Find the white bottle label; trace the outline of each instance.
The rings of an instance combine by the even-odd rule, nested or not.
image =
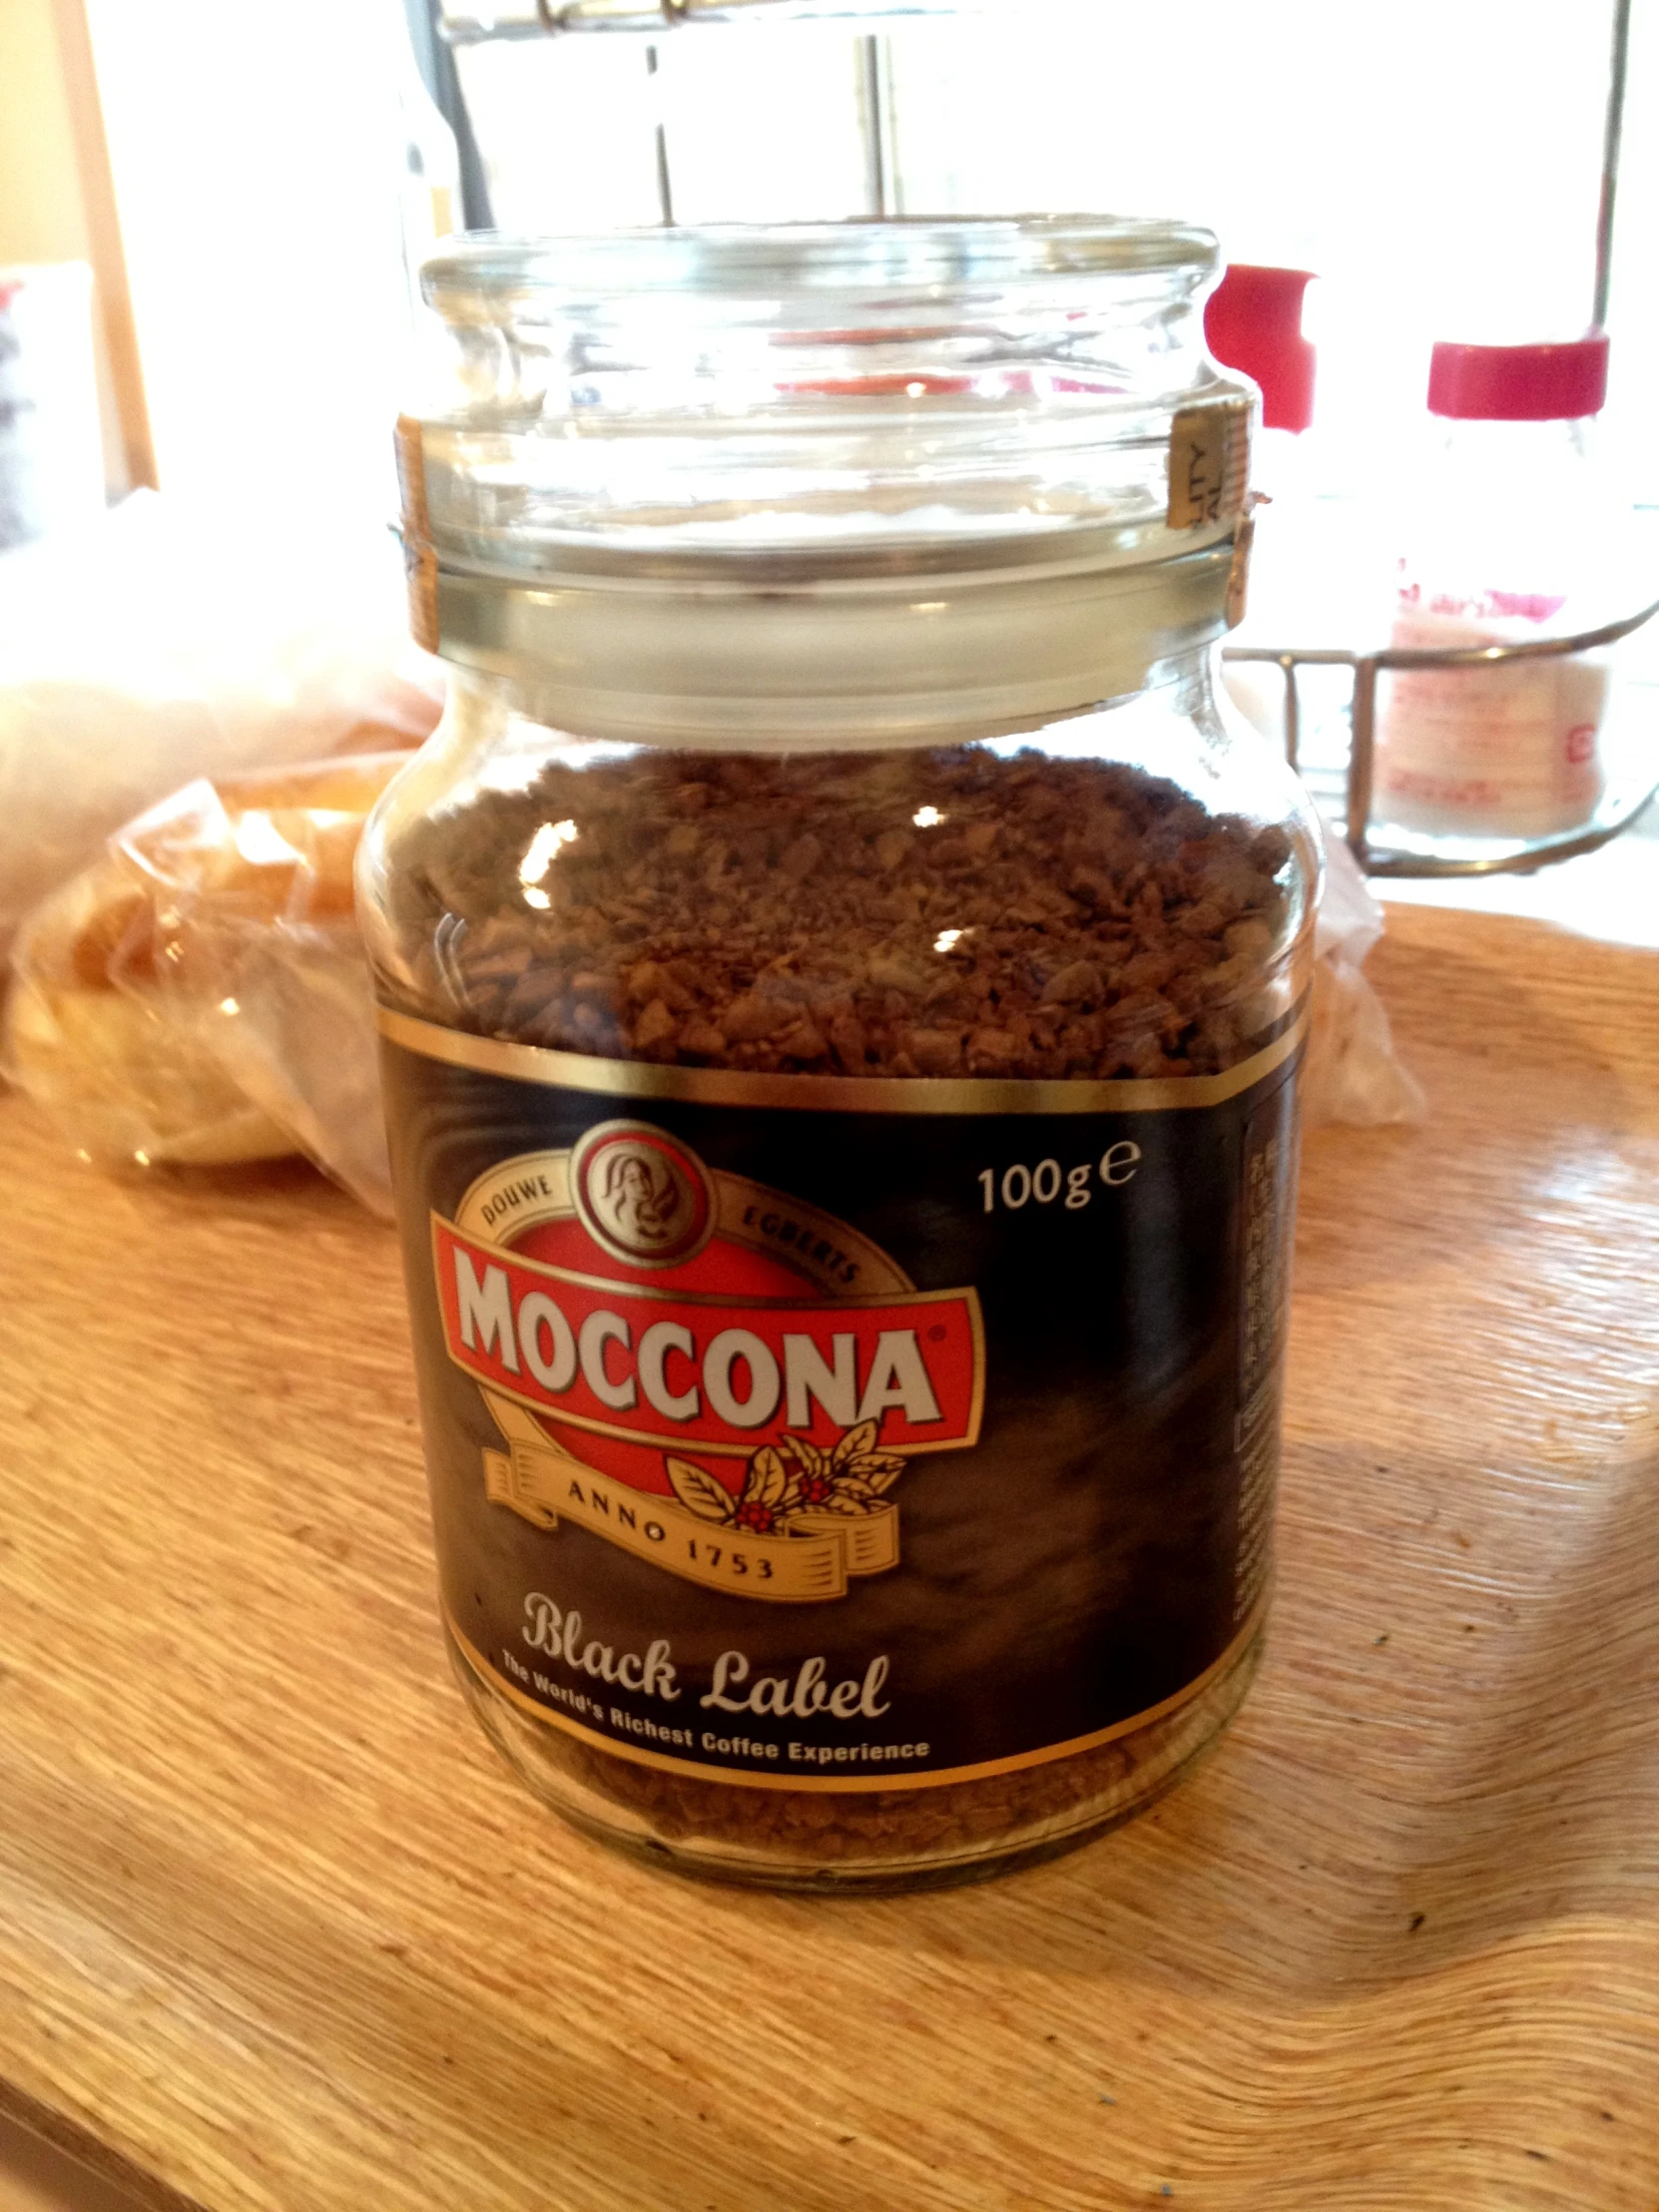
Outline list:
[[[1378,726],[1378,815],[1408,830],[1437,834],[1530,837],[1559,833],[1588,821],[1604,788],[1598,740],[1606,703],[1608,669],[1597,657],[1582,655],[1454,669],[1398,672],[1383,679]],[[1398,649],[1468,648],[1515,642],[1538,618],[1529,604],[1517,623],[1487,605],[1454,610],[1407,604],[1403,594],[1389,642]]]

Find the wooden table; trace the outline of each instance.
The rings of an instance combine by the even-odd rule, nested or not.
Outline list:
[[[216,2212],[1086,2212],[1169,2202],[1210,2212],[1653,2212],[1659,2192],[1659,959],[1502,919],[1398,908],[1375,967],[1433,1112],[1420,1131],[1332,1132],[1310,1141],[1297,1291],[1278,1609],[1271,1661],[1222,1752],[1149,1818],[1077,1857],[978,1891],[835,1905],[704,1891],[614,1860],[536,1810],[466,1718],[440,1653],[397,1263],[391,1235],[299,1169],[205,1186],[113,1183],[63,1155],[19,1103],[5,1105],[0,1292],[0,2105],[101,2156],[161,2204],[175,2191]]]

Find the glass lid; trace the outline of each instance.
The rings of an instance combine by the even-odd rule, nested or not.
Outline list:
[[[1237,506],[1172,523],[1170,441],[1176,417],[1219,408],[1238,421],[1241,468],[1250,390],[1207,359],[1198,306],[1217,270],[1215,238],[1183,224],[1087,215],[660,229],[530,241],[484,233],[461,240],[426,265],[422,286],[448,337],[422,420],[430,538],[445,565],[515,574],[640,560],[837,566],[1145,561],[1230,536]]]

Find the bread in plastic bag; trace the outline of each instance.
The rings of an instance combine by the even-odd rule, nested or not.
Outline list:
[[[106,836],[196,777],[229,775],[323,757],[419,745],[442,709],[441,667],[408,643],[401,559],[388,533],[369,532],[326,546],[291,546],[267,533],[242,533],[229,548],[223,523],[152,492],[139,492],[90,528],[0,555],[0,956],[25,912],[99,853]]]
[[[113,836],[103,857],[49,897],[19,932],[1,1065],[87,1155],[108,1162],[220,1166],[305,1153],[379,1214],[390,1212],[371,985],[352,907],[352,863],[366,814],[408,753],[320,763],[259,776],[196,781]],[[1318,924],[1311,1035],[1303,1096],[1309,1125],[1420,1119],[1422,1095],[1393,1054],[1385,1013],[1361,970],[1383,919],[1346,845],[1333,836]]]
[[[15,944],[3,1068],[91,1158],[143,1164],[230,1165],[305,1152],[378,1213],[390,1212],[371,989],[354,915],[351,871],[366,812],[409,755],[397,753],[307,765],[270,775],[193,783],[113,836],[103,857],[48,898],[27,920]]]

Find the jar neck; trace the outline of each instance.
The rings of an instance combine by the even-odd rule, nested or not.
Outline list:
[[[439,651],[459,669],[503,682],[523,714],[544,725],[613,741],[697,746],[846,748],[950,742],[1030,728],[1145,690],[1175,667],[1186,668],[1223,634],[1231,547],[1225,543],[1165,561],[1055,575],[1022,573],[870,579],[760,589],[751,584],[573,579],[533,588],[446,572],[438,576]]]

